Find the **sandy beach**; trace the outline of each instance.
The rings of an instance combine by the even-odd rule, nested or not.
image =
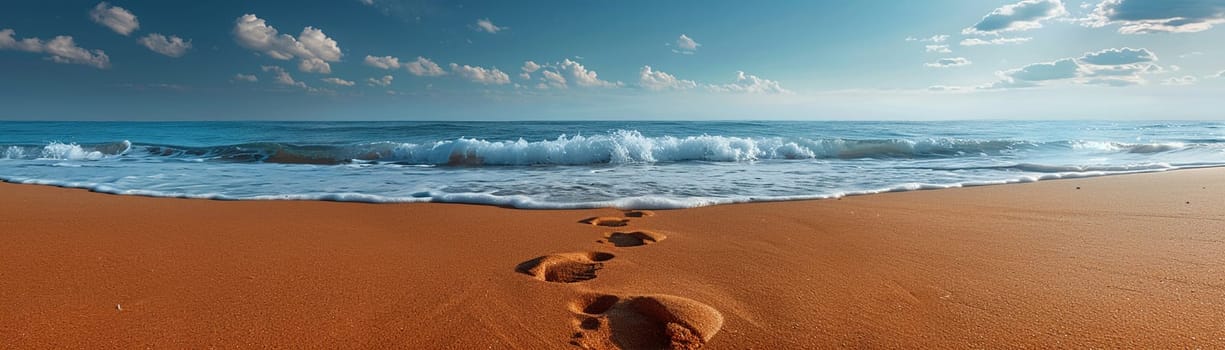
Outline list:
[[[518,349],[700,346],[712,349],[867,348],[1225,348],[1225,169],[1202,169],[996,186],[883,194],[831,200],[759,203],[649,212],[613,210],[519,210],[485,206],[441,204],[370,204],[292,201],[219,201],[118,196],[44,186],[0,184],[0,348],[393,348]]]

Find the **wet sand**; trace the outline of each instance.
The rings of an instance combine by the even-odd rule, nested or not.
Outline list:
[[[41,186],[0,183],[0,348],[522,348],[695,347],[718,349],[765,348],[1225,348],[1225,169],[1203,169],[997,186],[884,194],[832,200],[745,204],[650,212],[612,210],[523,210],[452,204],[369,204],[318,202],[239,202],[118,196]]]

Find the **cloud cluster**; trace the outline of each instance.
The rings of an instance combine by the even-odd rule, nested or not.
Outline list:
[[[261,69],[265,72],[271,72],[274,76],[274,82],[281,85],[296,87],[309,90],[310,89],[304,82],[296,81],[289,73],[279,66],[261,66]]]
[[[707,88],[712,91],[719,92],[747,93],[752,94],[788,94],[792,92],[785,89],[776,81],[760,78],[754,75],[747,74],[742,71],[738,71],[736,81],[728,84],[714,85],[708,85]]]
[[[236,81],[241,81],[250,82],[254,83],[259,81],[258,77],[254,75],[250,74],[245,74],[239,73],[234,76],[233,80]]]
[[[955,57],[951,58],[943,58],[938,60],[934,62],[926,63],[925,66],[935,68],[947,68],[964,66],[972,64],[971,61],[963,57]]]
[[[233,32],[239,45],[249,49],[279,60],[300,59],[299,70],[306,72],[325,73],[331,73],[329,62],[338,62],[343,55],[336,41],[330,38],[320,30],[309,26],[304,28],[297,38],[286,34],[279,34],[276,29],[266,24],[265,20],[259,18],[253,14],[245,14],[237,19]]]
[[[925,45],[925,51],[929,53],[951,53],[952,51],[950,50],[948,45]]]
[[[431,77],[445,75],[446,73],[438,64],[424,57],[418,56],[416,60],[410,62],[405,65],[407,70],[412,74],[418,76],[426,76]]]
[[[347,87],[355,85],[355,82],[342,79],[333,77],[329,77],[321,79],[321,80],[328,83],[340,86],[345,86]]]
[[[539,89],[564,89],[574,85],[581,87],[616,87],[624,85],[620,82],[611,82],[600,79],[596,71],[588,69],[579,62],[564,58],[562,62],[539,64],[533,61],[526,61],[521,69],[520,77],[527,80],[531,79],[533,73],[539,72],[539,82],[534,86]]]
[[[376,86],[385,87],[390,85],[393,81],[394,77],[390,75],[385,75],[382,77],[377,79],[373,78],[368,78],[366,83],[372,86]]]
[[[152,51],[171,57],[182,57],[192,46],[191,41],[183,39],[173,35],[169,37],[157,33],[153,33],[145,36],[137,41],[141,44]]]
[[[1134,49],[1125,47],[1108,49],[1086,53],[1079,57],[1065,58],[1049,62],[1031,64],[1015,69],[997,72],[1001,80],[980,88],[995,89],[1033,87],[1049,81],[1071,80],[1079,84],[1114,86],[1126,86],[1146,83],[1142,75],[1163,72],[1162,68],[1154,63],[1159,59],[1155,54],[1146,49]]]
[[[1176,33],[1198,32],[1210,29],[1215,25],[1225,23],[1225,1],[1219,0],[1104,0],[1096,6],[1094,11],[1082,22],[1089,27],[1102,27],[1114,24],[1120,25],[1118,32],[1125,34],[1137,34],[1163,32]]]
[[[78,47],[71,36],[58,36],[49,41],[44,41],[38,38],[25,38],[20,40],[14,39],[15,31],[11,29],[2,29],[0,33],[0,50],[14,50],[47,54],[47,59],[57,63],[86,65],[101,69],[110,68],[109,56],[101,50],[91,50]]]
[[[496,68],[489,69],[477,66],[461,65],[454,63],[450,63],[450,71],[467,80],[487,85],[502,85],[510,83],[510,79],[508,75]]]
[[[93,21],[107,27],[120,34],[126,36],[139,28],[139,22],[136,16],[129,11],[121,7],[113,6],[106,2],[101,2],[90,11],[90,16]]]
[[[673,52],[676,53],[688,55],[695,54],[697,50],[701,45],[691,38],[684,34],[681,34],[676,41],[675,44],[676,49],[673,49]]]
[[[1061,0],[1024,0],[1019,2],[1003,6],[994,10],[986,15],[976,24],[963,30],[963,34],[991,35],[1005,32],[1030,30],[1043,27],[1040,22],[1069,14]]]
[[[978,38],[971,38],[963,39],[959,44],[963,46],[999,45],[1014,44],[1022,44],[1033,39],[1030,37],[1016,37],[1012,38],[1000,37],[985,40]]]
[[[683,90],[695,88],[698,84],[695,81],[679,79],[672,75],[665,72],[653,70],[651,66],[643,66],[640,71],[639,86],[652,91],[671,90]]]
[[[925,38],[907,37],[904,41],[911,42],[923,42],[938,43],[942,43],[946,41],[949,37],[949,35],[935,35]]]
[[[387,70],[400,69],[402,66],[413,75],[431,77],[445,75],[446,71],[440,66],[427,58],[419,56],[413,61],[402,64],[399,58],[391,56],[385,56],[379,57],[367,55],[364,60],[364,64],[369,66]]]
[[[482,19],[478,19],[475,24],[473,28],[478,31],[495,34],[501,31],[509,29],[509,27],[499,26],[495,25],[492,21],[487,18]]]

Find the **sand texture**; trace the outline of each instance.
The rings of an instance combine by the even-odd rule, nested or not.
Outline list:
[[[0,348],[451,348],[455,349],[638,348],[719,349],[864,348],[1225,348],[1225,169],[1204,169],[947,190],[895,193],[830,200],[729,205],[681,210],[518,210],[474,205],[218,201],[117,196],[44,186],[0,184]]]

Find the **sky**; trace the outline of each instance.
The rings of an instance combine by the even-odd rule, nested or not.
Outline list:
[[[107,1],[47,0],[0,4],[0,120],[505,120],[800,119],[827,120],[1040,119],[1225,119],[1225,0],[991,0],[727,1],[445,1],[407,0],[255,1]]]

